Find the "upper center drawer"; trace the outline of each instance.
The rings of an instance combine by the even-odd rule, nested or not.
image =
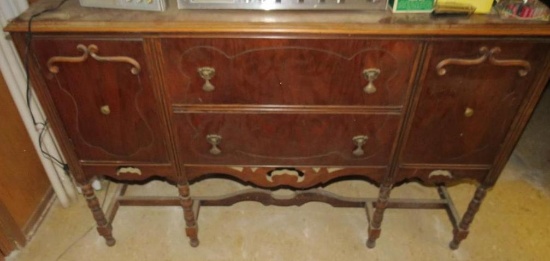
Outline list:
[[[186,104],[311,105],[397,106],[402,105],[415,65],[415,57],[420,45],[416,41],[377,39],[373,40],[365,39],[241,39],[228,38],[183,39],[168,38],[162,40],[163,60],[165,79],[172,104]]]

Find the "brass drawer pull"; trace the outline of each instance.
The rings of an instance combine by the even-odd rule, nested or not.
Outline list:
[[[135,167],[119,167],[116,172],[117,176],[121,175],[122,174],[134,174],[140,176],[142,175],[142,173],[140,169]]]
[[[301,171],[297,169],[293,168],[279,168],[272,170],[267,173],[266,178],[269,182],[273,182],[273,177],[285,175],[294,176],[297,178],[297,183],[299,183],[303,182],[305,178],[305,174]]]
[[[370,69],[365,69],[362,74],[363,74],[364,78],[368,81],[368,84],[363,88],[364,92],[368,94],[372,94],[376,92],[377,90],[373,82],[379,77],[381,71],[379,70],[381,69],[373,68],[368,68]]]
[[[481,57],[474,59],[457,59],[453,58],[442,60],[436,67],[437,73],[441,76],[445,75],[447,71],[444,67],[448,65],[477,65],[482,63],[488,60],[490,64],[498,66],[518,66],[523,68],[518,71],[519,76],[523,77],[526,76],[531,69],[531,66],[529,62],[524,60],[499,60],[494,57],[494,55],[500,53],[501,51],[500,47],[495,47],[490,50],[484,46],[479,50],[482,55]]]
[[[110,108],[108,105],[105,105],[100,107],[100,112],[104,115],[109,115],[111,113]]]
[[[463,59],[451,58],[443,60],[437,64],[436,68],[438,75],[442,76],[446,74],[447,70],[444,67],[448,65],[462,65],[466,66],[473,65],[478,65],[486,61],[489,56],[491,55],[488,48],[484,46],[479,49],[479,51],[481,55],[479,58],[471,59]]]
[[[123,56],[117,56],[103,57],[98,55],[99,48],[95,45],[94,46],[93,44],[88,46],[88,50],[90,54],[90,56],[96,60],[102,62],[119,62],[128,63],[132,65],[133,66],[131,69],[131,73],[135,75],[139,74],[141,70],[141,67],[139,63],[134,59],[129,57]]]
[[[356,147],[353,151],[353,155],[358,157],[364,155],[364,152],[363,147],[367,140],[368,140],[368,136],[364,135],[358,135],[360,136],[356,136],[352,139]]]
[[[500,47],[496,47],[491,49],[491,55],[489,58],[489,62],[494,65],[499,66],[516,66],[523,67],[523,69],[519,69],[518,72],[519,76],[523,77],[526,76],[531,69],[531,67],[530,63],[524,60],[499,60],[494,57],[494,55],[500,53],[501,51]]]
[[[58,56],[52,57],[47,61],[47,65],[48,69],[51,73],[55,74],[59,73],[59,67],[54,64],[57,63],[80,63],[86,61],[88,58],[89,52],[85,45],[81,44],[77,44],[77,50],[81,51],[82,55],[78,57],[70,57]]]
[[[211,67],[201,67],[197,70],[201,78],[205,80],[205,82],[203,86],[203,90],[209,92],[213,91],[215,88],[215,86],[211,84],[210,80],[215,76],[215,69]]]
[[[221,154],[221,151],[219,147],[218,146],[221,142],[222,138],[220,135],[212,134],[206,136],[207,142],[212,145],[211,150],[210,148],[209,153],[213,155],[217,155]]]
[[[139,63],[135,60],[129,57],[120,56],[108,57],[103,57],[96,54],[99,50],[97,46],[92,44],[87,47],[82,44],[78,44],[76,48],[84,53],[79,57],[66,57],[58,56],[50,58],[47,63],[48,70],[52,73],[57,74],[59,71],[59,67],[53,64],[62,62],[65,63],[78,63],[86,61],[89,55],[96,60],[102,62],[123,62],[131,64],[133,66],[131,70],[132,74],[137,75],[141,71],[141,67]]]

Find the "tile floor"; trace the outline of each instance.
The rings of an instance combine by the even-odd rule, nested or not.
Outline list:
[[[374,249],[365,248],[367,222],[363,209],[336,209],[320,203],[310,203],[300,207],[265,207],[257,203],[240,203],[230,208],[212,207],[202,209],[199,220],[201,245],[197,248],[190,247],[184,233],[184,223],[181,209],[176,207],[125,207],[120,209],[113,223],[114,233],[117,243],[114,247],[107,247],[95,231],[92,218],[83,199],[71,208],[64,209],[56,202],[28,245],[10,256],[8,261],[101,260],[190,260],[194,261],[225,260],[404,260],[548,260],[550,253],[550,167],[550,90],[547,90],[544,98],[496,186],[489,192],[471,227],[471,233],[458,250],[453,251],[448,248],[452,228],[444,210],[388,210],[384,218],[382,235]],[[357,181],[336,183],[327,188],[331,191],[348,196],[377,197],[377,187]],[[203,195],[215,195],[239,189],[241,185],[224,183],[217,180],[210,180],[193,186],[193,193]],[[436,190],[411,183],[393,189],[392,196],[425,198],[436,197]],[[145,186],[129,188],[129,194],[177,195],[176,189],[162,182],[152,182]],[[473,184],[460,184],[449,189],[460,212],[464,211],[475,189]],[[98,194],[102,199],[105,193],[101,190]]]

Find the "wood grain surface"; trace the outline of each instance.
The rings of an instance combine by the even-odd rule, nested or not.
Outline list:
[[[78,0],[69,0],[60,10],[45,14],[34,21],[33,32],[106,32],[161,33],[210,33],[231,32],[235,33],[330,34],[410,35],[472,35],[485,36],[510,35],[527,36],[550,35],[549,22],[529,22],[513,20],[502,20],[496,14],[488,15],[474,15],[469,18],[432,19],[428,14],[393,14],[389,11],[375,12],[353,11],[324,12],[312,11],[279,11],[199,10],[178,10],[176,0],[168,0],[168,10],[163,13],[80,7]],[[58,4],[59,0],[43,0],[38,2],[20,17],[16,19],[7,27],[7,31],[27,31],[27,19],[33,14]]]

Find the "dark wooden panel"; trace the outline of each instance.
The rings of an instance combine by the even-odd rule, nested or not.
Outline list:
[[[42,74],[65,128],[80,159],[87,160],[115,160],[157,162],[167,162],[166,142],[164,138],[164,128],[159,104],[151,83],[150,75],[144,55],[143,45],[141,41],[127,41],[82,39],[78,40],[61,38],[49,39],[34,39],[33,49]],[[85,46],[98,45],[98,55],[108,57],[124,56],[135,59],[141,67],[141,71],[135,76],[131,70],[133,66],[126,62],[101,62],[89,56],[85,61],[78,63],[59,62],[54,64],[59,67],[59,73],[52,73],[46,65],[50,58],[61,56],[77,57],[83,54],[76,48],[79,43]],[[110,114],[104,115],[101,111],[102,106],[109,106]]]
[[[419,42],[400,40],[314,39],[163,39],[164,60],[167,78],[166,84],[171,96],[171,103],[182,104],[252,104],[319,105],[402,106],[414,67],[416,54],[419,48]],[[370,68],[380,68],[380,74],[373,83],[377,89],[375,93],[368,94],[363,91],[368,82],[363,75],[363,71]],[[216,90],[209,92],[203,90],[204,81],[196,70],[203,67],[211,67],[215,69],[215,75],[210,81]]]
[[[406,146],[402,155],[402,163],[430,163],[453,164],[459,163],[478,164],[492,164],[501,147],[520,106],[533,83],[540,67],[542,67],[549,45],[542,43],[503,41],[445,41],[435,43],[431,46],[429,59],[425,65],[423,78],[421,81],[418,102]],[[467,59],[473,61],[483,56],[479,51],[483,46],[492,51],[496,46],[501,49],[501,53],[495,53],[492,57],[500,61],[507,60],[504,64],[491,62],[491,58],[468,65],[459,65],[454,61],[443,67],[447,73],[440,75],[436,67],[443,61],[450,58]],[[531,66],[526,76],[520,76],[520,70],[525,68],[519,61],[528,62]],[[466,115],[469,108],[472,115]]]
[[[390,163],[390,155],[400,120],[400,115],[392,114],[293,114],[271,113],[266,114],[248,113],[233,113],[229,114],[215,113],[185,113],[175,115],[175,121],[181,154],[185,163],[267,165],[271,164],[280,165],[297,165],[304,164],[341,166],[342,165],[373,165],[384,166]],[[212,147],[207,141],[206,136],[211,134],[220,135],[222,139],[219,147],[221,151],[221,155],[212,155],[209,151]],[[369,138],[362,147],[365,155],[355,156],[351,153],[356,149],[353,138],[359,135],[365,135]]]

